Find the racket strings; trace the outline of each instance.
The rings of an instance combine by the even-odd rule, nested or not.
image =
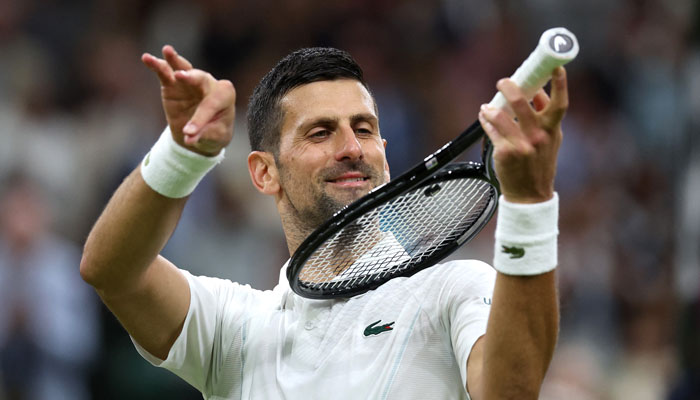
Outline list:
[[[407,267],[430,257],[444,247],[458,240],[469,231],[485,210],[496,193],[492,185],[480,179],[461,178],[448,180],[414,189],[364,214],[355,221],[342,229],[320,246],[309,258],[299,274],[299,282],[311,290],[342,290],[346,288],[368,285],[377,280],[386,280],[387,276],[400,275]]]
[[[447,181],[439,190],[443,191],[443,195],[438,197],[421,196],[414,192],[411,199],[400,199],[404,202],[407,218],[402,222],[405,227],[420,227],[420,231],[402,230],[397,238],[409,254],[428,257],[440,248],[440,244],[457,239],[463,231],[474,223],[486,205],[490,185],[480,180],[470,179],[468,180],[455,180]],[[425,190],[431,190],[432,186]]]

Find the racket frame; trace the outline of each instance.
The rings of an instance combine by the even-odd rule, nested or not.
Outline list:
[[[392,278],[402,276],[409,276],[442,260],[478,233],[492,216],[496,209],[499,192],[499,186],[491,163],[492,144],[486,137],[482,154],[482,163],[472,162],[458,164],[466,166],[458,171],[448,169],[451,162],[486,134],[477,120],[458,136],[415,166],[398,177],[374,189],[364,196],[341,209],[306,238],[294,253],[288,265],[286,273],[291,289],[296,293],[312,299],[325,299],[335,297],[350,297],[374,289],[387,281],[381,280],[369,285],[363,285],[352,291],[344,290],[339,295],[335,290],[307,289],[297,278],[306,261],[324,241],[369,211],[398,197],[411,190],[445,180],[445,174],[453,174],[449,179],[462,178],[476,178],[490,183],[496,191],[489,204],[475,222],[456,240],[436,251],[428,258],[418,261],[409,261],[415,266],[399,273],[392,274]],[[369,279],[378,274],[370,274]]]
[[[366,195],[340,210],[307,237],[294,253],[288,265],[286,273],[291,288],[299,295],[309,298],[349,297],[369,290],[365,285],[356,291],[344,290],[342,294],[332,294],[316,289],[312,292],[305,290],[299,282],[298,276],[307,260],[318,248],[322,243],[367,212],[423,184],[424,181],[447,165],[485,134],[483,129],[477,120],[461,134],[399,177],[371,191]],[[536,48],[511,77],[529,99],[548,81],[554,68],[565,64],[574,59],[580,50],[576,37],[565,28],[559,27],[549,29],[543,33]],[[483,170],[480,175],[495,187],[498,194],[499,188],[492,162],[492,147],[487,139],[482,154]],[[451,247],[451,251],[440,254],[443,258],[429,257],[429,262],[418,261],[417,267],[408,269],[404,272],[394,273],[391,277],[407,276],[438,262],[476,234],[489,219],[484,220],[473,235],[457,240],[460,244]],[[490,102],[490,106],[503,109],[513,115],[503,95],[499,91]],[[375,288],[388,280],[379,280]],[[494,206],[488,217],[496,210]],[[499,196],[494,196],[496,202]]]

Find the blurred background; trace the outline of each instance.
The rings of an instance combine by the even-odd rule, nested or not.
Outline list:
[[[568,68],[571,106],[566,118],[556,187],[561,197],[559,282],[562,308],[561,340],[542,392],[542,399],[700,399],[700,138],[700,6],[696,0],[493,0],[288,0],[139,1],[135,0],[0,0],[0,399],[196,399],[202,397],[172,374],[150,366],[136,354],[129,337],[78,274],[81,247],[90,228],[120,181],[137,165],[164,127],[157,79],[139,62],[142,52],[158,53],[163,44],[171,44],[196,65],[234,83],[238,92],[236,134],[225,161],[196,190],[164,255],[194,273],[229,278],[262,289],[272,288],[288,255],[273,202],[253,190],[244,161],[249,149],[244,118],[247,100],[258,81],[283,55],[303,46],[335,46],[349,51],[362,65],[379,106],[382,134],[388,141],[388,157],[394,176],[443,144],[475,119],[479,105],[491,99],[497,79],[510,75],[534,47],[543,30],[565,25],[579,37],[581,54]],[[454,256],[492,260],[493,223],[477,240]]]

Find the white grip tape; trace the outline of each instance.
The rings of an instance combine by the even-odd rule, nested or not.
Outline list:
[[[557,261],[558,211],[559,202],[558,195],[554,192],[554,197],[546,202],[531,204],[508,203],[502,195],[499,200],[499,208],[497,220],[494,262],[494,267],[497,271],[509,275],[536,275],[548,272],[556,268]]]
[[[211,169],[223,160],[225,151],[223,148],[217,156],[210,157],[199,154],[185,148],[175,142],[168,126],[143,160],[141,164],[141,174],[146,184],[161,195],[171,198],[182,198],[192,193],[199,182]]]
[[[565,28],[560,27],[549,29],[543,33],[536,48],[510,78],[525,92],[527,100],[531,100],[540,88],[544,87],[551,77],[554,69],[567,63],[574,59],[579,51],[579,46],[575,35]],[[504,96],[499,91],[488,105],[493,107],[506,109],[512,114]]]

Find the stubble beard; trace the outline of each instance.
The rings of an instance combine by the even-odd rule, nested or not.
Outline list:
[[[385,179],[383,173],[374,169],[366,163],[356,161],[342,164],[324,171],[312,183],[308,180],[299,181],[290,175],[288,170],[281,165],[279,167],[282,186],[286,188],[290,187],[305,188],[300,197],[304,199],[293,199],[288,196],[291,213],[298,227],[304,232],[306,236],[316,229],[344,207],[363,196],[367,193],[365,189],[348,190],[349,195],[344,198],[340,198],[329,193],[326,189],[328,184],[325,179],[338,176],[347,171],[358,171],[369,177],[372,189],[384,183]]]

